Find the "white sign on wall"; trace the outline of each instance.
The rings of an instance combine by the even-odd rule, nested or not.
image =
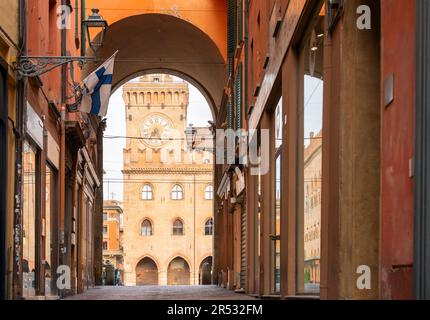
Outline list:
[[[52,135],[48,132],[47,151],[47,155],[48,159],[54,167],[58,170],[59,170],[60,149],[59,146],[54,139]]]
[[[27,102],[26,126],[26,130],[28,134],[34,141],[38,146],[39,148],[43,150],[43,122],[42,120],[37,114],[29,103]]]

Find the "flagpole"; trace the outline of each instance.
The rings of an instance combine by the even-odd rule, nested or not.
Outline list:
[[[116,56],[119,52],[119,50],[117,50],[111,57],[105,60],[103,64],[107,62]]]

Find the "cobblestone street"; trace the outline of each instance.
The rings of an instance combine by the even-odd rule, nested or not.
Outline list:
[[[228,290],[215,286],[152,286],[120,287],[107,286],[103,287],[96,287],[85,292],[85,293],[70,297],[66,300],[254,300],[254,298],[244,294],[238,294]]]

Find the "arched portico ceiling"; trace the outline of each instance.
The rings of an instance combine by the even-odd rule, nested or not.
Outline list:
[[[215,43],[203,32],[191,23],[170,15],[158,14],[145,14],[126,18],[115,23],[108,28],[103,47],[97,51],[97,58],[99,62],[110,57],[115,51],[119,50],[116,60],[113,82],[114,88],[123,83],[125,79],[129,79],[132,75],[147,70],[166,70],[166,72],[181,75],[199,88],[209,101],[214,115],[216,115],[221,102],[224,86],[227,80],[227,69],[224,59]],[[95,65],[87,65],[83,72],[83,76],[95,69]]]
[[[132,16],[147,14],[161,14],[170,15],[179,18],[192,24],[207,34],[207,35],[217,46],[225,61],[227,52],[227,41],[226,37],[227,31],[227,0],[131,0],[82,0],[85,5],[86,16],[91,14],[91,8],[98,8],[103,18],[107,20],[108,24],[112,25],[117,22]]]

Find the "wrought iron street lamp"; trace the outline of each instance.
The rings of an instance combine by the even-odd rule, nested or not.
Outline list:
[[[92,11],[92,15],[88,16],[84,23],[86,29],[87,37],[90,46],[93,50],[95,52],[101,47],[103,46],[104,39],[108,25],[107,21],[103,19],[103,18],[99,13],[99,9],[93,7]],[[91,40],[91,33],[100,35]]]
[[[82,69],[82,66],[90,61],[95,60],[95,58],[88,57],[54,56],[19,56],[15,65],[15,69],[18,73],[19,77],[37,77],[65,64],[76,62]],[[106,31],[108,26],[107,21],[103,19],[99,13],[99,9],[94,8],[91,15],[84,21],[90,47],[92,48],[95,53],[103,44]],[[99,30],[100,35],[96,36],[94,40],[91,40],[90,34],[96,32]]]

